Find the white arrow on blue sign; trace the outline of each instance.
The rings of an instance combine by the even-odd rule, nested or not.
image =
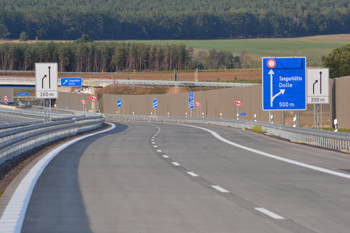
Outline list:
[[[263,58],[262,61],[263,95],[263,110],[306,110],[306,57],[292,57],[290,58]]]
[[[194,108],[194,97],[193,92],[189,92],[189,108],[192,109]]]
[[[155,110],[158,106],[158,101],[155,97],[155,99],[153,99],[153,108],[155,108]]]
[[[61,87],[65,87],[63,86],[70,87],[81,87],[82,85],[82,78],[61,78]]]
[[[117,99],[117,107],[121,107],[121,99]]]

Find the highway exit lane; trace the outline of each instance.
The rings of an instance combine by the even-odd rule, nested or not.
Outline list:
[[[178,124],[157,123],[157,126],[161,128],[161,136],[157,140],[158,145],[172,158],[190,170],[221,186],[237,195],[261,206],[315,232],[347,232],[350,226],[350,179],[323,173],[263,156],[252,152],[234,147],[215,138],[209,133],[200,129]],[[194,125],[212,130],[232,142],[281,157],[324,168],[350,175],[350,174],[340,169],[350,168],[350,156],[340,153],[292,143],[248,131],[226,127],[202,125]]]
[[[49,163],[36,184],[28,207],[23,226],[22,232],[208,232],[313,232],[306,228],[287,219],[277,219],[258,204],[231,193],[232,187],[226,181],[236,177],[219,178],[217,184],[205,178],[212,176],[211,172],[205,174],[206,168],[191,171],[186,168],[190,159],[172,160],[180,155],[183,157],[201,154],[210,157],[215,149],[183,153],[189,143],[182,145],[183,139],[198,141],[191,136],[200,136],[209,145],[216,145],[217,139],[205,136],[197,130],[184,128],[188,135],[177,132],[169,132],[182,128],[178,126],[164,126],[157,123],[158,128],[148,123],[131,123],[120,124],[112,131],[80,141],[73,145],[66,148]],[[236,149],[220,144],[226,150],[234,151]],[[175,145],[179,146],[178,153],[172,149]],[[215,171],[222,167],[214,167]],[[182,140],[176,137],[182,135]],[[219,174],[225,174],[225,169]],[[260,190],[255,190],[258,196]],[[217,151],[222,150],[218,146]],[[163,142],[170,139],[170,142]]]

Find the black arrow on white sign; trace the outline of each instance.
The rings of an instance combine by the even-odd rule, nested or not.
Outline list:
[[[322,94],[322,71],[320,71],[320,94]]]

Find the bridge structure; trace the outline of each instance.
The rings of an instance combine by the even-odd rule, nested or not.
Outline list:
[[[94,84],[95,87],[103,87],[107,86],[111,84],[124,85],[152,86],[160,86],[195,87],[205,87],[228,88],[244,87],[256,85],[258,84],[254,83],[241,83],[219,82],[204,82],[182,81],[172,81],[150,80],[130,80],[108,79],[95,79]],[[3,78],[0,78],[0,88],[22,88],[35,89],[35,78],[33,77],[23,78],[25,77],[7,77]],[[82,87],[87,87],[91,86],[91,81],[94,79],[84,79],[82,83]],[[61,82],[59,77],[58,84],[61,87]]]

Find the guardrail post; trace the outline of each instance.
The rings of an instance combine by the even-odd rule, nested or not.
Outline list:
[[[187,112],[185,112],[185,117],[187,117]]]
[[[273,115],[271,115],[270,123],[273,124]]]
[[[220,113],[220,119],[222,119],[222,113]]]
[[[204,118],[204,113],[202,113],[202,118]]]
[[[254,121],[256,122],[257,121],[257,117],[255,113],[254,115]]]
[[[293,127],[296,127],[296,117],[294,115],[293,120]]]
[[[338,128],[337,119],[334,119],[334,125],[335,129],[334,132],[338,132]]]

